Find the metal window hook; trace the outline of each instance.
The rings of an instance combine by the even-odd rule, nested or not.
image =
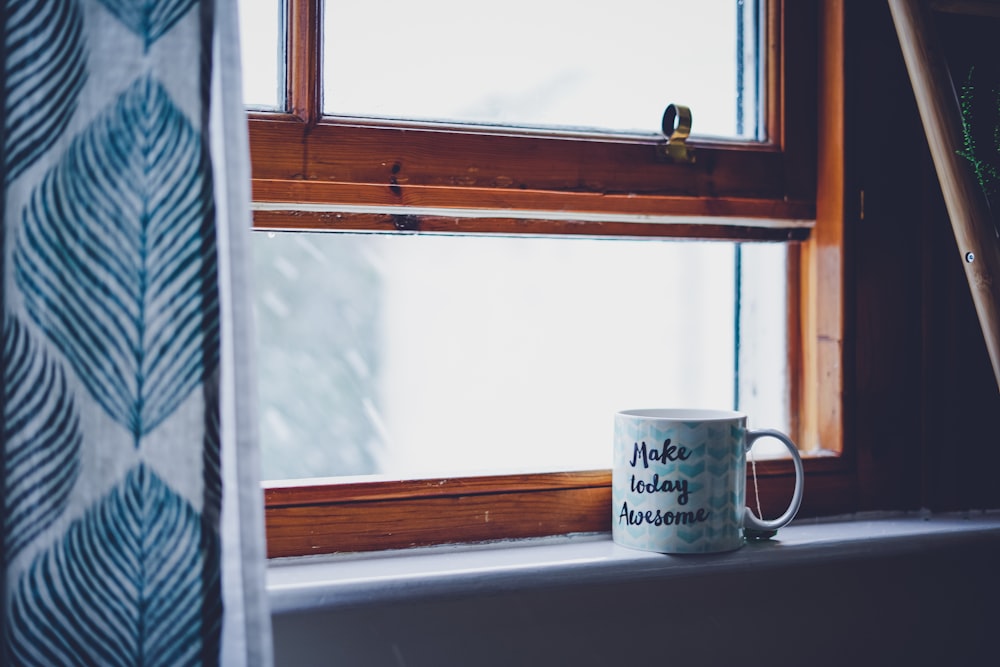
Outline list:
[[[662,118],[662,133],[668,139],[663,148],[663,155],[674,162],[695,163],[695,151],[687,146],[686,140],[690,134],[692,123],[692,116],[690,108],[683,105],[671,103],[667,107]]]

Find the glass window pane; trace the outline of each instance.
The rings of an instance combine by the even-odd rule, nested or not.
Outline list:
[[[747,415],[752,428],[777,428],[788,433],[790,420],[788,396],[788,352],[787,247],[784,243],[746,243],[738,245],[739,337],[737,344],[737,408]],[[770,438],[759,440],[752,450],[757,459],[788,456],[783,443]]]
[[[607,468],[610,464],[613,415],[619,409],[642,407],[734,407],[736,356],[736,244],[724,243],[613,240],[370,235],[258,232],[254,237],[263,463],[265,479],[375,474],[398,478]],[[784,290],[765,281],[758,292],[784,301]],[[781,345],[777,362],[784,364],[785,349]],[[778,402],[784,386],[771,391]]]
[[[693,109],[693,134],[727,137],[759,138],[760,2],[753,0],[623,0],[610,4],[604,0],[511,0],[495,6],[459,0],[385,0],[381,2],[325,0],[324,113],[333,114],[456,121],[519,126],[570,127],[659,133],[664,108],[673,101]]]
[[[242,54],[243,91],[244,104],[249,108],[263,110],[284,110],[284,4],[283,0],[239,0],[241,54]]]

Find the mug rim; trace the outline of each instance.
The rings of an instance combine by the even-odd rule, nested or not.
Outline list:
[[[738,411],[717,409],[685,408],[647,408],[643,409],[635,409],[621,410],[616,414],[620,416],[667,421],[681,421],[685,422],[698,421],[724,421],[738,419],[746,419],[746,414]]]

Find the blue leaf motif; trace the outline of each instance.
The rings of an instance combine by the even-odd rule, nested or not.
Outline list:
[[[82,12],[76,0],[4,0],[6,23],[3,39],[4,66],[3,107],[5,171],[5,184],[11,182],[30,165],[58,139],[76,108],[80,91],[87,78],[85,45]]]
[[[144,46],[147,50],[153,43],[168,31],[196,4],[197,0],[101,0],[101,4],[144,41]]]
[[[4,324],[4,381],[6,394],[3,431],[6,461],[5,480],[4,547],[8,561],[14,558],[27,544],[56,520],[66,508],[69,495],[79,475],[81,436],[78,417],[72,397],[67,389],[62,369],[39,348],[25,327],[14,317],[8,316]]]
[[[217,365],[219,325],[211,171],[201,138],[158,83],[145,77],[125,91],[116,104],[75,139],[61,161],[36,188],[25,210],[14,253],[15,275],[31,317],[66,356],[87,388],[109,415],[132,433],[137,448],[141,438],[166,419]]]
[[[219,543],[217,533],[205,529],[200,515],[142,463],[130,471],[125,480],[69,527],[62,540],[37,558],[12,589],[6,639],[13,665],[40,665],[165,666],[206,664],[218,661],[218,656],[202,655],[205,646],[217,647],[221,624],[221,598],[219,594]]]

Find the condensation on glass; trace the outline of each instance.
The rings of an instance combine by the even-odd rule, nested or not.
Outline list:
[[[787,428],[785,264],[784,245],[662,241],[283,233],[257,233],[254,242],[263,473],[266,479],[361,475],[407,478],[608,468],[610,464],[613,414],[628,407],[746,407],[756,425]],[[745,377],[736,377],[742,356]]]
[[[496,5],[460,0],[384,0],[377,2],[326,0],[324,8],[323,110],[325,114],[476,123],[510,126],[658,133],[666,105],[677,102],[693,109],[693,134],[730,138],[761,139],[762,3],[756,0],[618,0],[510,0]]]

